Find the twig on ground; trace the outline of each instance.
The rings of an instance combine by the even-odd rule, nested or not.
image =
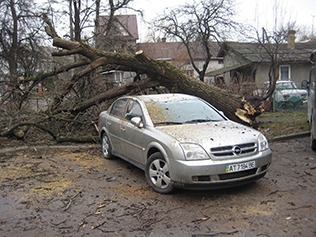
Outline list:
[[[305,206],[301,206],[293,208],[287,208],[287,210],[295,210],[305,208],[309,208],[313,206],[311,205],[303,205]]]
[[[81,190],[78,192],[72,197],[68,200],[68,204],[67,205],[64,209],[64,211],[68,210],[74,199],[80,194],[81,194],[82,190]]]

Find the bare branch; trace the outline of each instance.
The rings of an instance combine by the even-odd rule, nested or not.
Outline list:
[[[178,39],[185,45],[192,65],[194,69],[198,74],[201,81],[203,81],[212,56],[211,48],[209,46],[210,41],[216,42],[225,38],[225,32],[230,31],[237,25],[232,19],[233,14],[234,16],[233,7],[230,1],[224,0],[209,1],[203,0],[198,3],[190,4],[186,4],[175,9],[165,11],[164,15],[155,20],[155,26],[164,32],[166,36]],[[198,50],[203,55],[204,53],[204,62],[202,66],[198,65],[194,59],[194,53]]]

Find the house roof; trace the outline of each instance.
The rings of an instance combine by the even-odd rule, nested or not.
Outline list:
[[[244,63],[242,64],[238,64],[226,67],[221,68],[213,71],[211,71],[205,74],[205,76],[210,77],[210,76],[214,76],[225,73],[232,70],[239,68],[245,67],[246,66],[250,64],[248,63]]]
[[[223,57],[228,51],[232,51],[242,57],[246,60],[250,62],[269,62],[270,59],[266,51],[264,50],[263,46],[258,43],[250,43],[228,42],[224,42],[218,55],[219,56]],[[316,41],[308,41],[310,42],[299,43],[295,43],[295,47],[293,49],[289,49],[287,44],[280,44],[279,47],[278,53],[281,58],[282,62],[298,62],[296,63],[308,62],[310,56],[312,51],[316,49]]]
[[[141,43],[137,44],[137,50],[143,50],[145,54],[152,58],[157,59],[169,60],[169,61],[173,60],[184,61],[189,61],[189,58],[187,50],[185,46],[182,42],[169,42],[161,41],[163,42],[147,43]],[[205,51],[199,44],[194,42],[190,44],[190,47],[195,48],[192,51],[193,55],[192,55],[195,60],[204,60],[206,56]],[[217,58],[218,51],[221,47],[215,42],[210,42],[210,51],[213,56],[213,58]]]
[[[124,38],[127,40],[137,40],[139,37],[138,30],[137,19],[136,15],[118,15],[114,16],[114,23],[116,27],[119,31],[120,33],[120,37]],[[109,16],[101,16],[99,17],[101,33],[104,34],[105,29],[109,19]]]

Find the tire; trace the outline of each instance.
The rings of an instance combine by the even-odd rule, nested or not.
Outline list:
[[[104,158],[108,159],[112,159],[115,157],[112,154],[112,149],[110,141],[107,135],[105,134],[107,133],[103,133],[101,137],[101,151]]]
[[[315,126],[315,120],[314,122],[313,117],[315,117],[314,115],[311,119],[311,128],[312,126],[311,131],[311,137],[310,135],[311,139],[311,149],[314,151],[316,151],[316,143],[315,134],[316,136],[315,131],[316,129],[315,128],[316,124]],[[313,111],[313,115],[315,112],[316,111]]]
[[[150,187],[155,191],[159,193],[166,194],[172,192],[174,188],[170,177],[169,165],[168,164],[160,152],[155,152],[157,153],[152,154],[149,158],[146,165],[145,172],[146,179]]]
[[[316,139],[312,139],[311,142],[311,149],[314,151],[316,151]]]

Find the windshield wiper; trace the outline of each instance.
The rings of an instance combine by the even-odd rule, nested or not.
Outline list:
[[[194,119],[192,120],[187,121],[184,123],[197,123],[206,122],[210,122],[214,120],[206,119]]]
[[[167,121],[163,121],[165,122],[158,122],[154,124],[156,125],[173,125],[184,124],[181,122]]]

